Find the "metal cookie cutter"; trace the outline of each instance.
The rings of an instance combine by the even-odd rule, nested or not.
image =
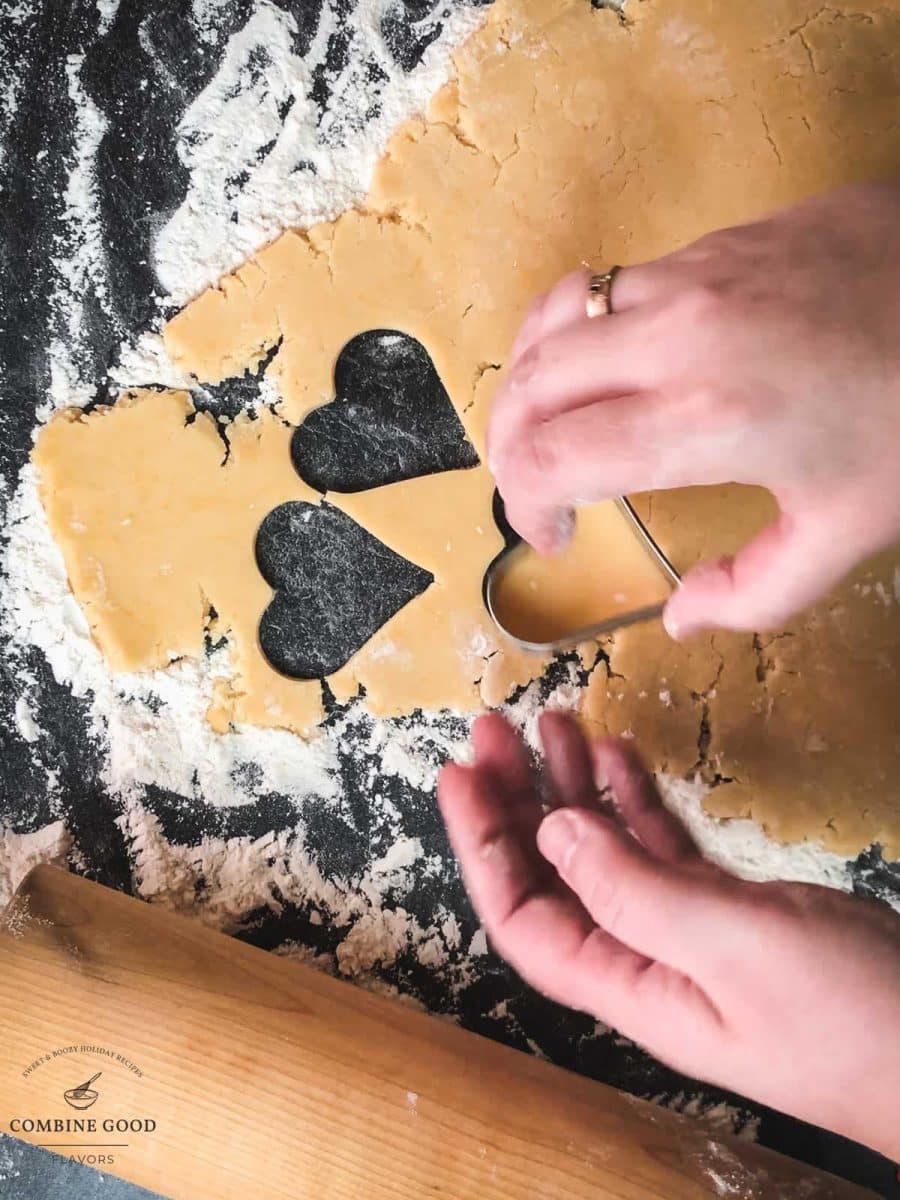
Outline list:
[[[483,600],[491,618],[503,634],[524,649],[536,652],[556,651],[636,623],[661,617],[664,605],[658,604],[618,614],[614,617],[574,630],[558,639],[546,642],[533,642],[519,637],[504,626],[493,603],[497,585],[515,556],[530,551],[530,547],[515,536],[506,522],[501,507],[495,504],[495,520],[507,539],[507,545],[488,565],[483,578]],[[681,576],[659,546],[629,500],[624,497],[616,497],[615,502],[632,527],[637,536],[666,579],[675,587],[680,586]]]

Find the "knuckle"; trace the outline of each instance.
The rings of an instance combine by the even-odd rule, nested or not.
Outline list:
[[[725,394],[722,388],[716,384],[708,381],[702,381],[694,385],[690,393],[691,406],[696,416],[708,420],[718,416],[722,413],[725,407]]]
[[[548,294],[544,293],[535,297],[530,304],[527,310],[523,326],[532,332],[538,332],[540,328],[543,314],[548,298]]]
[[[745,425],[750,415],[750,407],[746,396],[740,390],[726,386],[722,382],[714,380],[699,380],[687,389],[685,416],[700,427],[718,431],[739,429]]]
[[[701,250],[707,261],[712,261],[721,263],[723,259],[736,257],[740,255],[754,226],[742,225],[731,225],[712,231],[702,236],[694,245]]]
[[[690,327],[701,325],[707,329],[711,323],[717,323],[723,318],[724,300],[720,287],[708,281],[696,281],[685,287],[673,301],[677,322]]]
[[[531,303],[522,322],[513,350],[521,357],[527,347],[539,337],[543,326],[543,316],[547,298],[545,294],[535,298]]]
[[[534,383],[539,371],[541,360],[540,344],[534,344],[525,349],[510,371],[507,381],[507,389],[511,392],[520,392],[527,389]]]
[[[546,478],[557,474],[562,460],[562,449],[557,430],[553,422],[542,422],[533,429],[527,441],[526,451],[529,473],[538,478]]]
[[[726,878],[721,883],[723,893],[730,901],[735,911],[744,921],[751,924],[762,941],[776,943],[791,922],[793,904],[792,899],[802,885],[788,884],[778,881],[763,883]]]

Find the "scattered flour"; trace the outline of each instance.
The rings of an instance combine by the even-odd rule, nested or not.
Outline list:
[[[14,711],[14,719],[20,736],[26,743],[34,743],[40,738],[41,731],[33,716],[27,696],[23,694],[17,698]]]
[[[56,821],[34,832],[16,833],[0,824],[0,915],[4,910],[22,881],[31,869],[39,864],[64,861],[71,845],[71,838],[62,821]]]
[[[18,1164],[19,1156],[21,1152],[11,1138],[4,1134],[0,1134],[0,1184],[7,1184],[11,1187],[15,1186],[12,1181],[21,1178],[21,1173]],[[0,1191],[5,1190],[0,1187]]]
[[[471,979],[470,963],[460,949],[461,937],[455,919],[438,904],[432,922],[425,925],[389,897],[409,893],[416,875],[429,868],[419,840],[402,835],[362,873],[350,878],[324,877],[308,851],[304,822],[299,820],[294,828],[265,834],[257,839],[204,837],[198,846],[183,846],[167,841],[157,817],[137,800],[130,800],[118,823],[128,843],[137,895],[232,934],[246,925],[248,915],[262,911],[280,914],[288,904],[307,913],[311,924],[329,926],[343,934],[332,958],[292,942],[280,952],[354,979],[395,963],[400,955],[410,955],[439,974],[452,992],[464,987]]]
[[[51,535],[37,495],[33,469],[29,464],[23,471],[18,491],[10,506],[3,570],[8,582],[0,606],[0,630],[9,638],[10,648],[36,646],[42,650],[56,678],[69,686],[74,694],[89,701],[90,734],[108,748],[103,780],[111,794],[126,797],[140,795],[144,785],[153,784],[186,797],[200,795],[215,805],[243,804],[270,791],[278,791],[298,799],[314,794],[326,798],[335,794],[336,746],[325,738],[306,742],[283,730],[243,728],[224,736],[215,735],[205,719],[215,680],[229,674],[227,647],[200,660],[180,659],[164,671],[112,674],[92,638],[85,616],[69,590],[63,558]],[[29,721],[27,691],[17,712]],[[243,765],[256,763],[250,783]]]
[[[473,936],[468,947],[468,955],[473,958],[485,956],[488,952],[488,948],[486,932],[481,926]]]
[[[715,1132],[734,1135],[743,1141],[756,1141],[760,1123],[760,1118],[744,1109],[719,1101],[710,1100],[701,1092],[690,1094],[680,1091],[674,1095],[659,1094],[647,1097],[649,1102],[695,1118]]]
[[[364,197],[375,165],[391,133],[404,120],[418,113],[448,76],[450,51],[482,20],[477,9],[454,9],[443,21],[443,30],[417,67],[407,73],[398,66],[385,43],[383,25],[400,7],[396,0],[364,0],[356,6],[349,29],[352,42],[344,69],[330,75],[331,101],[323,116],[310,89],[316,70],[326,63],[338,0],[327,2],[313,42],[303,57],[295,53],[296,21],[291,14],[267,0],[261,0],[245,26],[225,43],[218,72],[187,109],[178,127],[178,156],[191,175],[187,196],[155,241],[154,256],[158,278],[175,303],[183,303],[289,225],[307,226],[332,218]],[[216,4],[195,2],[202,36],[210,36]],[[439,4],[418,22],[423,28],[440,19],[446,6]],[[229,199],[232,179],[243,171],[247,178],[235,198]]]
[[[242,728],[218,737],[204,719],[215,681],[231,673],[227,647],[197,661],[179,660],[164,671],[131,675],[110,673],[69,590],[64,565],[39,503],[33,469],[26,465],[9,507],[0,626],[13,667],[31,646],[43,652],[55,678],[85,702],[89,736],[104,749],[103,787],[121,804],[119,825],[127,844],[137,894],[227,931],[237,931],[253,913],[280,912],[289,904],[342,933],[333,955],[315,955],[295,941],[277,952],[308,959],[385,991],[397,990],[367,974],[406,955],[461,988],[488,947],[483,929],[465,947],[457,921],[437,900],[427,920],[414,917],[402,906],[415,878],[442,868],[405,829],[389,796],[371,794],[371,809],[391,840],[355,878],[324,877],[311,856],[304,813],[309,805],[326,806],[347,823],[339,771],[341,741],[361,726],[368,731],[367,750],[385,774],[430,791],[444,757],[465,754],[466,721],[450,728],[428,713],[407,724],[373,721],[359,708],[309,743],[283,731]],[[355,12],[346,67],[329,72],[328,55],[343,0],[327,0],[311,46],[300,58],[295,17],[268,0],[258,0],[243,28],[219,44],[216,0],[192,0],[196,38],[219,51],[219,70],[186,110],[177,129],[177,152],[190,177],[184,200],[154,240],[153,266],[168,303],[181,304],[288,225],[327,220],[364,197],[375,162],[393,128],[423,107],[448,75],[450,52],[481,19],[480,10],[435,8],[418,22],[424,30],[440,20],[442,28],[418,67],[407,73],[396,64],[384,40],[383,25],[403,8],[397,0],[360,0]],[[39,421],[63,407],[85,405],[98,385],[80,366],[87,339],[85,295],[111,316],[95,171],[106,119],[81,82],[82,57],[74,55],[66,65],[67,87],[77,115],[64,200],[68,232],[54,255],[56,324],[50,352],[51,384]],[[701,785],[665,779],[666,802],[684,819],[708,855],[748,878],[792,878],[850,887],[847,863],[813,845],[779,847],[748,821],[720,822],[703,812]],[[145,800],[150,785],[221,808],[249,804],[272,791],[287,797],[298,810],[295,826],[258,837],[204,837],[196,847],[171,843]],[[73,847],[62,820],[22,835],[0,826],[0,905],[35,862],[64,859]],[[157,330],[124,338],[110,379],[118,388],[153,383],[187,388],[193,384],[168,361]],[[14,713],[17,729],[37,755],[42,737],[27,679]],[[532,744],[537,740],[538,689],[532,685],[509,710]],[[572,709],[580,702],[575,668],[549,699],[550,706]],[[118,0],[95,0],[99,28],[106,30],[117,17]],[[332,89],[323,113],[311,94],[312,80],[324,71]],[[9,92],[0,95],[0,108],[9,113],[18,99]],[[55,793],[55,775],[47,769],[47,795]]]
[[[536,752],[540,751],[539,719],[541,712],[548,710],[568,711],[573,712],[579,710],[582,702],[582,690],[579,685],[578,672],[573,662],[566,665],[566,679],[543,699],[540,680],[532,681],[515,701],[505,707],[507,716],[518,729],[529,746]]]
[[[760,881],[776,879],[819,884],[848,891],[853,887],[847,860],[826,850],[822,845],[811,841],[789,844],[779,843],[767,837],[759,825],[748,819],[718,820],[705,810],[701,801],[708,790],[702,782],[663,776],[660,781],[663,798],[668,808],[680,817],[707,858],[745,879]]]
[[[339,743],[349,726],[307,743],[285,731],[243,728],[219,737],[204,720],[215,680],[230,674],[227,647],[199,661],[179,660],[163,671],[140,675],[111,674],[97,650],[82,612],[69,593],[65,569],[39,503],[33,469],[26,465],[9,508],[0,619],[8,656],[38,646],[56,678],[87,703],[88,735],[105,749],[104,787],[120,800],[139,893],[234,930],[251,910],[277,907],[288,899],[313,900],[338,924],[368,917],[369,949],[360,933],[340,957],[347,971],[390,957],[390,947],[441,936],[439,928],[418,931],[404,914],[375,921],[372,914],[383,891],[403,892],[403,872],[422,851],[398,829],[395,849],[373,865],[370,877],[339,887],[323,880],[305,854],[303,829],[262,839],[206,839],[200,847],[186,848],[168,843],[156,818],[141,802],[148,784],[220,807],[249,803],[272,791],[296,803],[340,806]],[[190,175],[185,200],[156,238],[153,263],[170,302],[180,303],[288,225],[330,217],[364,196],[373,167],[393,127],[422,108],[448,75],[450,52],[481,19],[477,10],[459,9],[446,19],[420,65],[407,74],[394,61],[382,35],[383,23],[398,9],[394,0],[364,0],[355,9],[346,68],[331,73],[326,62],[344,4],[327,0],[310,48],[302,59],[295,53],[296,20],[273,2],[258,0],[243,28],[222,43],[218,71],[186,111],[177,131],[177,150]],[[57,408],[84,405],[95,393],[97,381],[79,367],[87,340],[85,296],[109,314],[107,268],[98,209],[97,152],[108,122],[82,84],[82,56],[72,55],[66,63],[66,85],[76,114],[65,194],[65,231],[53,257],[55,334],[50,348],[51,385],[38,419],[47,420]],[[430,788],[449,742],[430,719],[427,738],[411,727],[393,738],[391,728],[365,718],[371,726],[371,748],[385,759],[385,771]],[[124,340],[111,378],[119,388],[151,383],[188,387],[194,383],[169,363],[157,331]],[[69,842],[60,822],[34,834],[18,835],[0,827],[0,900],[8,896],[33,861],[64,856]],[[41,733],[26,679],[13,716],[26,743],[38,744]],[[217,46],[217,0],[194,0],[192,12],[198,39]],[[322,113],[310,93],[313,76],[325,71],[331,95]],[[117,15],[117,0],[97,0],[98,29],[104,33]],[[422,31],[440,19],[439,7],[418,22]],[[232,179],[246,166],[247,180],[235,197]],[[384,817],[395,817],[385,799]]]
[[[6,36],[0,43],[0,169],[6,159],[8,131],[19,108],[24,78],[22,74],[14,69],[10,60],[12,53],[9,48],[25,35],[27,26],[38,19],[40,13],[36,5],[23,1],[17,4],[5,3],[0,10],[0,28],[9,27],[15,31],[16,39]]]
[[[120,0],[96,0],[96,5],[99,17],[98,30],[101,35],[106,33],[112,24],[114,20],[119,7]]]
[[[49,349],[51,384],[45,405],[36,412],[38,421],[45,421],[55,409],[83,405],[92,398],[98,381],[82,377],[78,365],[80,349],[86,344],[88,311],[82,298],[89,296],[101,309],[107,309],[109,291],[103,228],[100,218],[96,171],[97,153],[109,123],[83,86],[80,75],[84,60],[84,55],[70,55],[66,64],[67,90],[75,112],[74,142],[67,183],[63,193],[67,246],[53,260],[57,286],[50,307],[58,324]]]
[[[368,753],[379,756],[382,773],[399,777],[418,789],[430,792],[436,786],[439,767],[448,757],[458,759],[468,750],[458,737],[453,737],[435,721],[424,717],[415,723],[404,726],[389,725],[383,722],[374,722],[367,747]]]
[[[145,332],[132,342],[124,342],[120,350],[118,362],[110,369],[109,376],[112,384],[122,389],[154,385],[179,389],[191,389],[197,382],[189,375],[173,364],[165,349],[161,335],[157,332]]]
[[[812,1175],[802,1174],[790,1181],[779,1180],[777,1186],[763,1166],[753,1168],[740,1160],[730,1147],[722,1141],[709,1139],[704,1149],[695,1155],[695,1160],[715,1189],[716,1195],[744,1200],[762,1200],[777,1193],[781,1200],[811,1200],[822,1192],[822,1180]]]

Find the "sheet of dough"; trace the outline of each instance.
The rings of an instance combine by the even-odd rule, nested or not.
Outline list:
[[[614,734],[631,732],[656,766],[681,775],[699,771],[719,784],[707,797],[707,808],[720,816],[752,816],[776,837],[793,842],[812,835],[838,851],[852,855],[873,841],[881,842],[888,857],[900,857],[900,742],[897,713],[900,672],[900,555],[895,549],[866,564],[832,594],[779,633],[757,636],[716,632],[679,645],[668,639],[658,624],[623,630],[608,644],[609,670],[601,664],[589,683],[584,714],[588,724]],[[664,549],[682,566],[688,566],[712,544],[728,553],[749,537],[775,510],[769,494],[748,488],[724,487],[655,494],[636,502]]]
[[[253,365],[281,336],[283,343],[270,368],[289,422],[331,397],[333,364],[343,345],[362,329],[396,327],[424,342],[476,447],[482,451],[486,414],[510,341],[531,296],[581,261],[628,263],[655,256],[708,231],[849,180],[892,173],[900,159],[900,0],[826,8],[814,0],[763,0],[748,6],[713,0],[650,0],[630,4],[626,21],[583,0],[498,0],[481,29],[455,54],[459,77],[436,97],[428,114],[395,134],[378,168],[366,207],[313,230],[288,232],[176,316],[165,333],[170,355],[201,379],[215,382]],[[892,562],[884,562],[769,646],[727,637],[673,648],[653,626],[626,631],[610,643],[610,697],[601,666],[590,689],[588,718],[609,728],[634,729],[654,763],[733,777],[712,795],[717,812],[752,812],[776,834],[824,836],[846,851],[879,839],[900,850],[896,734],[887,735],[889,681],[899,665]],[[115,413],[53,422],[37,447],[50,519],[97,637],[114,664],[149,667],[200,645],[205,595],[231,633],[239,671],[233,696],[221,697],[215,716],[309,729],[319,711],[314,686],[274,679],[255,646],[255,629],[266,591],[252,565],[251,492],[259,509],[306,490],[288,469],[287,430],[272,420],[252,436],[238,423],[219,487],[205,420],[183,426],[184,396],[153,401],[160,418]],[[499,543],[488,508],[490,481],[477,469],[335,500],[397,549],[412,541],[439,582],[386,626],[336,678],[342,695],[362,682],[379,711],[404,711],[417,702],[471,707],[498,699],[542,665],[501,649],[475,601],[476,580]],[[742,492],[726,528],[723,501],[707,496],[655,498],[652,519],[684,539],[687,558],[697,558],[759,521],[766,501]],[[92,454],[93,483],[108,499],[110,515],[75,530],[57,493],[84,504],[75,479]],[[150,481],[112,443],[129,420],[144,421],[144,450],[166,443]],[[114,516],[144,509],[149,485],[165,500],[147,520],[145,559],[130,535],[112,530]],[[162,592],[122,581],[133,571],[147,584],[143,561],[172,564]],[[209,523],[221,562],[208,562],[200,533]]]

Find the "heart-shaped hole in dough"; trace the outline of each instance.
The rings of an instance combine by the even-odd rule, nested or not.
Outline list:
[[[332,491],[353,493],[426,475],[478,466],[478,457],[424,346],[413,337],[391,330],[373,330],[355,337],[344,347],[336,362],[334,373],[335,399],[310,412],[291,438],[292,463],[302,479],[321,493]]]
[[[259,530],[256,544],[257,566],[275,592],[260,621],[259,642],[264,655],[277,670],[296,679],[319,679],[339,670],[366,641],[402,607],[423,592],[434,581],[430,573],[404,559],[338,509],[326,503],[286,502],[268,514]]]
[[[434,580],[429,572],[403,558],[334,506],[295,502],[280,506],[263,520],[256,537],[256,564],[275,592],[259,623],[259,645],[266,659],[277,670],[295,679],[322,678],[340,669],[395,613],[422,593]],[[295,431],[291,443],[292,462],[302,480],[320,492],[356,493],[427,475],[478,466],[478,457],[424,346],[414,338],[393,330],[371,330],[354,337],[340,352],[334,370],[335,399],[312,411]]]

